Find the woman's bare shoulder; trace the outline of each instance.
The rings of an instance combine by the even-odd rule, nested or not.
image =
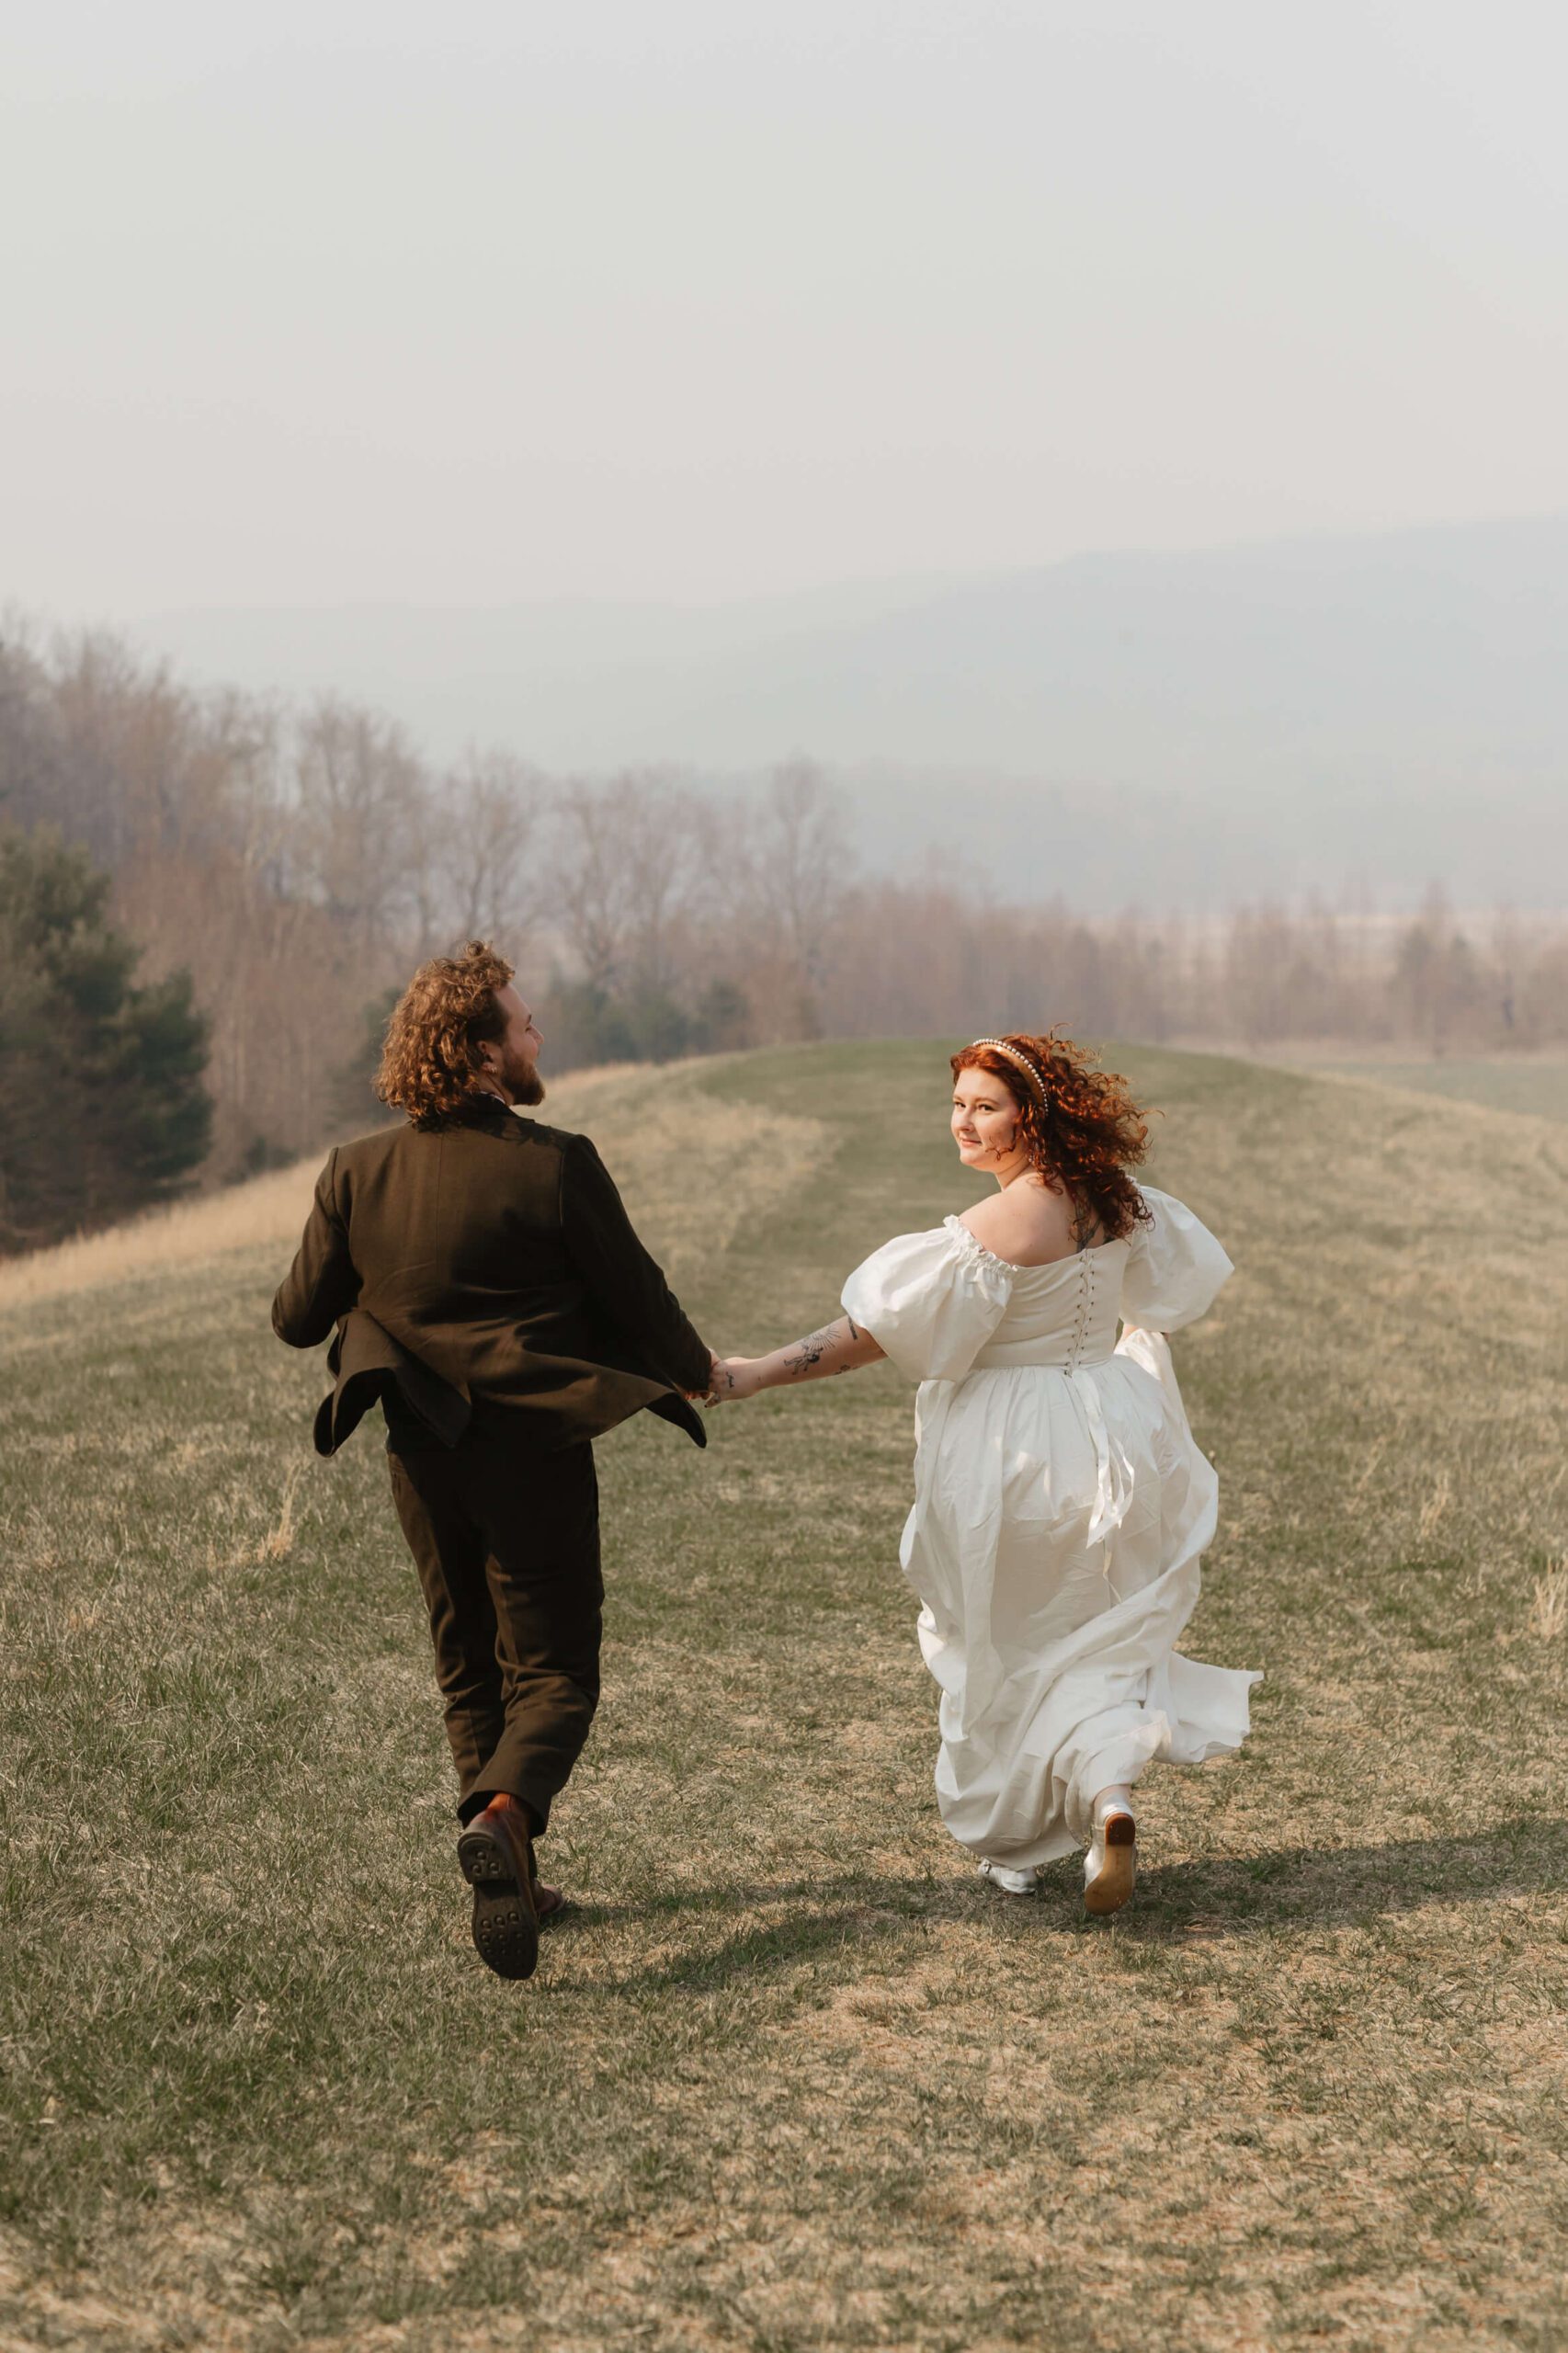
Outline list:
[[[1040,1185],[1021,1180],[964,1212],[960,1221],[977,1240],[999,1257],[1023,1265],[1045,1262],[1062,1253],[1064,1244],[1070,1246],[1070,1214],[1062,1199]]]
[[[996,1239],[1010,1231],[1010,1222],[1003,1216],[1006,1195],[999,1193],[983,1199],[960,1213],[959,1222],[977,1239],[988,1247],[993,1247]]]

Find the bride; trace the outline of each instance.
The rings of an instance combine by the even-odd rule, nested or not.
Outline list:
[[[921,1601],[918,1639],[940,1695],[937,1791],[944,1823],[1001,1891],[1035,1893],[1040,1867],[1084,1845],[1086,1909],[1109,1914],[1128,1900],[1135,1870],[1134,1783],[1153,1758],[1190,1764],[1236,1750],[1248,1731],[1251,1673],[1197,1664],[1174,1647],[1199,1597],[1199,1560],[1216,1528],[1217,1479],[1189,1431],[1164,1336],[1203,1315],[1233,1267],[1220,1244],[1180,1201],[1131,1180],[1148,1131],[1125,1084],[1063,1038],[1016,1035],[979,1040],[953,1056],[952,1132],[963,1165],[995,1177],[996,1194],[935,1229],[890,1240],[848,1277],[839,1320],[771,1355],[715,1364],[714,1403],[858,1369],[885,1356],[917,1382],[915,1501],[903,1533],[900,1564]]]

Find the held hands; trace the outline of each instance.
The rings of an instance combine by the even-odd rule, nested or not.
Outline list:
[[[706,1389],[684,1392],[690,1401],[710,1408],[756,1394],[764,1384],[759,1376],[763,1360],[737,1358],[724,1358],[710,1351],[710,1379]]]

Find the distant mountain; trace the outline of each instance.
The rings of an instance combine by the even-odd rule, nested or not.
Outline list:
[[[1028,573],[933,587],[876,587],[705,613],[651,608],[548,607],[472,614],[369,608],[309,614],[171,616],[142,633],[200,674],[293,689],[331,685],[393,709],[437,751],[472,737],[507,742],[550,768],[665,762],[741,779],[778,756],[802,750],[854,779],[863,847],[879,863],[958,854],[1014,894],[1057,889],[1086,904],[1221,905],[1243,895],[1353,888],[1401,902],[1438,878],[1462,899],[1568,905],[1568,517],[1176,552],[1086,555]]]

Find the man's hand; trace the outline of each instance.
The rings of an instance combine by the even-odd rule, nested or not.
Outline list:
[[[725,1360],[710,1350],[709,1381],[707,1389],[683,1392],[689,1402],[710,1407],[726,1401],[727,1392],[721,1385]]]

